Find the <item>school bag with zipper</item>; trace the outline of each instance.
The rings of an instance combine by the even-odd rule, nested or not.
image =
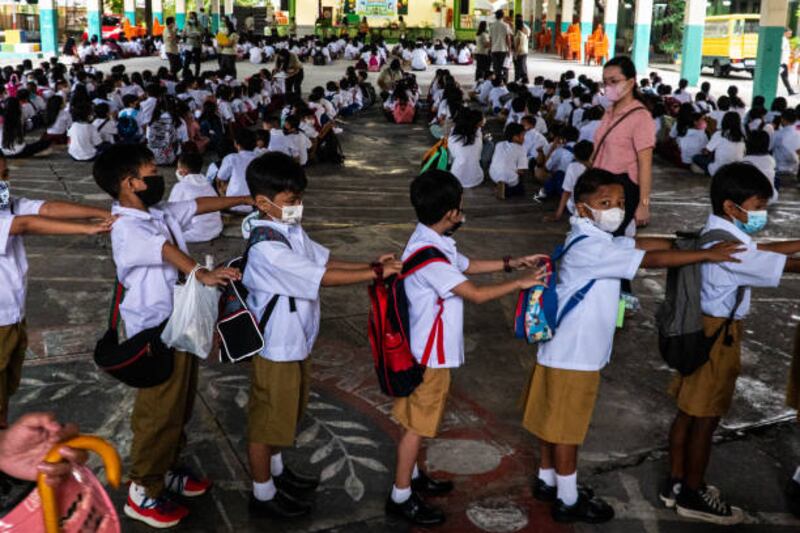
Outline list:
[[[219,318],[215,327],[220,339],[220,362],[237,363],[248,359],[262,350],[265,345],[263,331],[274,310],[281,295],[275,294],[269,301],[262,316],[258,320],[247,306],[249,291],[241,280],[228,283],[223,290],[220,297]],[[256,244],[269,241],[281,243],[291,250],[291,244],[282,234],[273,228],[262,226],[255,226],[251,229],[244,254],[227,262],[224,266],[239,269],[244,276],[250,249]],[[291,313],[296,312],[296,303],[294,298],[288,297]]]
[[[410,331],[408,305],[404,284],[406,278],[433,263],[451,263],[444,254],[435,247],[430,246],[419,249],[405,260],[400,274],[396,274],[384,279],[379,268],[379,276],[368,289],[370,304],[368,327],[368,335],[379,385],[383,393],[392,397],[408,397],[422,381],[424,372],[433,350],[437,350],[439,365],[444,364],[444,329],[443,320],[444,300],[439,297],[437,314],[428,337],[421,362],[417,362],[410,348]]]
[[[558,279],[556,265],[574,245],[587,238],[586,234],[575,238],[565,245],[558,246],[548,260],[547,265],[549,277],[546,285],[540,284],[520,292],[515,314],[514,329],[515,338],[525,339],[530,344],[547,342],[552,339],[558,327],[565,317],[580,303],[595,284],[596,280],[591,280],[578,290],[559,308],[557,288]]]
[[[674,369],[684,376],[690,375],[708,361],[712,348],[722,334],[725,346],[730,346],[734,341],[730,330],[745,293],[745,287],[738,287],[736,294],[736,300],[730,314],[723,325],[710,336],[705,335],[701,302],[702,275],[700,263],[668,268],[665,299],[658,308],[655,318],[658,331],[660,353],[669,367]],[[712,230],[706,233],[694,232],[678,232],[675,247],[680,250],[699,250],[714,242],[740,242],[735,236],[724,230]]]

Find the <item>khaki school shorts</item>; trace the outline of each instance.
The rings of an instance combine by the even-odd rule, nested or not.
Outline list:
[[[248,442],[278,447],[288,447],[293,445],[297,426],[303,415],[308,404],[310,389],[310,360],[286,362],[274,362],[257,355],[252,359],[251,382],[248,410]]]
[[[26,325],[23,321],[18,323],[4,326],[0,326],[0,421],[7,421],[9,399],[18,389],[21,379],[21,373],[28,342]]]
[[[424,371],[423,382],[407,397],[395,398],[391,415],[404,427],[424,437],[432,438],[436,436],[443,416],[450,385],[451,377],[449,368],[442,368],[436,369],[428,367]]]
[[[733,340],[731,346],[724,346],[725,331],[723,330],[711,350],[709,360],[692,374],[685,377],[676,373],[667,391],[676,398],[678,408],[688,415],[698,417],[721,417],[727,414],[731,405],[737,379],[741,369],[741,351],[742,325],[740,321],[733,321],[730,330]],[[725,323],[726,319],[704,316],[703,321],[705,334],[710,337]]]
[[[580,445],[584,442],[596,401],[600,380],[600,371],[581,371],[553,368],[536,364],[530,384],[523,419],[523,426],[530,432],[542,440],[550,443]]]

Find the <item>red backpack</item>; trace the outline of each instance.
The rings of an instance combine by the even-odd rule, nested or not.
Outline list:
[[[396,124],[409,124],[414,121],[415,113],[415,106],[409,102],[402,103],[398,102],[394,104],[393,113],[393,118]]]
[[[380,277],[368,289],[370,304],[368,334],[379,384],[383,393],[393,397],[408,397],[422,381],[424,372],[436,342],[438,364],[444,364],[444,333],[442,316],[444,300],[440,298],[438,302],[439,309],[427,341],[421,363],[418,363],[410,348],[408,302],[404,287],[404,279],[428,265],[437,262],[450,263],[444,254],[432,245],[418,250],[404,262],[402,273],[385,279]]]

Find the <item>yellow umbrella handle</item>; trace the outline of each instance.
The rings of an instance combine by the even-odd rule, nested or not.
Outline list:
[[[117,488],[121,480],[121,463],[119,455],[113,446],[105,440],[99,437],[88,435],[81,435],[68,441],[57,444],[49,451],[44,460],[50,463],[56,463],[62,460],[59,450],[65,446],[78,449],[83,449],[96,452],[102,458],[106,472],[107,480],[112,487]],[[45,482],[45,473],[38,473],[37,484],[43,508],[45,527],[47,533],[56,533],[60,532],[59,523],[59,512],[54,490]]]

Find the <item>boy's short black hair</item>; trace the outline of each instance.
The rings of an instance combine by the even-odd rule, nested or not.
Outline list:
[[[781,114],[781,119],[788,123],[794,123],[797,119],[797,114],[794,109],[790,108],[784,110]]]
[[[154,154],[143,144],[117,144],[110,147],[96,158],[93,167],[93,176],[97,185],[114,199],[118,199],[119,195],[121,182],[126,178],[138,176],[141,166],[154,161]]]
[[[302,166],[291,157],[281,152],[268,152],[251,161],[246,170],[246,182],[253,198],[260,194],[273,199],[278,193],[289,192],[297,194],[304,192],[307,186],[307,180],[305,171]]]
[[[256,148],[256,137],[255,132],[245,128],[240,128],[236,130],[234,137],[236,144],[240,146],[242,150],[251,151]]]
[[[122,98],[123,106],[128,107],[133,104],[135,104],[138,100],[138,99],[135,95],[131,94],[125,94]]]
[[[463,187],[456,177],[449,172],[441,170],[430,170],[415,178],[412,182],[410,188],[410,199],[420,223],[429,226],[439,222],[449,211],[460,208],[463,192]]]
[[[594,144],[590,141],[584,140],[577,143],[574,147],[573,152],[576,160],[581,161],[587,161],[591,158],[594,148]]]
[[[203,157],[200,153],[191,151],[183,151],[178,160],[178,165],[186,168],[190,173],[197,174],[202,171],[203,161]]]
[[[580,135],[579,131],[576,127],[569,125],[563,127],[560,131],[560,135],[565,141],[570,142],[576,142]]]
[[[619,176],[605,170],[593,168],[586,171],[578,180],[575,185],[573,193],[576,204],[585,200],[587,196],[594,194],[602,186],[614,185],[615,184],[622,186],[622,182]]]
[[[515,136],[525,133],[525,129],[521,124],[515,123],[510,123],[505,127],[504,134],[505,140],[510,142]]]
[[[767,177],[756,166],[746,163],[733,163],[721,167],[714,176],[711,183],[710,192],[713,213],[718,216],[724,216],[724,201],[729,200],[740,206],[753,196],[767,201],[772,197],[773,189]]]

